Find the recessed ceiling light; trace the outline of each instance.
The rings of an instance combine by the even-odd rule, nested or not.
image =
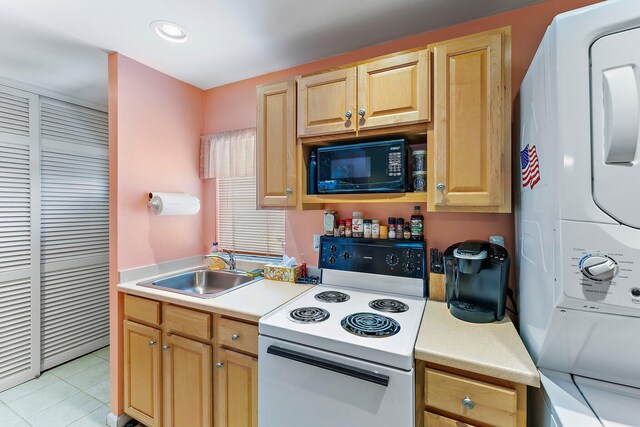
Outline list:
[[[168,21],[159,20],[151,23],[150,28],[159,36],[166,40],[176,43],[181,43],[187,41],[187,34],[185,29],[179,25],[175,23]]]

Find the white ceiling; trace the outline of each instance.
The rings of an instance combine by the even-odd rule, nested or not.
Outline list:
[[[201,88],[206,89],[394,39],[536,3],[544,0],[322,0],[315,2],[306,0],[13,0],[0,0],[0,76],[28,83],[105,105],[107,95],[106,84],[107,80],[106,51],[116,51],[172,76]],[[161,39],[148,29],[153,20],[167,20],[175,22],[187,29],[190,38],[185,44],[174,44]]]

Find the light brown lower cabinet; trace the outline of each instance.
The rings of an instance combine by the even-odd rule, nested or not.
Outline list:
[[[125,412],[149,427],[161,427],[161,355],[160,346],[161,330],[130,321],[125,319],[124,324],[124,400]]]
[[[435,414],[428,412],[424,412],[424,427],[474,427],[473,425]]]
[[[258,399],[258,361],[256,357],[225,349],[220,347],[217,351],[215,379],[216,403],[215,411],[216,415],[215,427],[258,427],[258,413],[257,409]]]
[[[164,339],[162,348],[163,354],[164,397],[165,410],[163,426],[168,427],[178,427],[211,426],[213,413],[212,386],[212,347],[213,346],[171,334]]]

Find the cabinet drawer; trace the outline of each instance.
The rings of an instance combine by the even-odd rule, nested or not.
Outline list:
[[[253,354],[258,354],[258,326],[223,318],[219,318],[217,323],[216,332],[216,337],[219,344]]]
[[[515,426],[517,421],[517,397],[516,390],[483,382],[432,369],[426,367],[425,376],[425,404],[430,407],[438,409],[473,420],[493,425],[498,427]],[[466,398],[468,403],[467,408],[463,403]]]
[[[442,416],[438,415],[425,411],[424,416],[424,427],[475,427],[472,425],[467,423]]]
[[[172,305],[165,305],[163,314],[166,331],[170,333],[182,333],[190,336],[197,337],[207,340],[211,339],[211,333],[212,329],[211,322],[211,315],[209,314],[196,311]]]
[[[125,294],[124,299],[124,311],[125,317],[138,320],[156,325],[161,324],[160,311],[160,302]]]

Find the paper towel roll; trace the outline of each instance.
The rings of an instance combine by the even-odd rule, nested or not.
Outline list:
[[[175,215],[194,215],[198,213],[200,209],[200,201],[197,197],[182,193],[175,193],[153,192],[149,194],[149,205],[155,211],[156,215],[164,216]]]

